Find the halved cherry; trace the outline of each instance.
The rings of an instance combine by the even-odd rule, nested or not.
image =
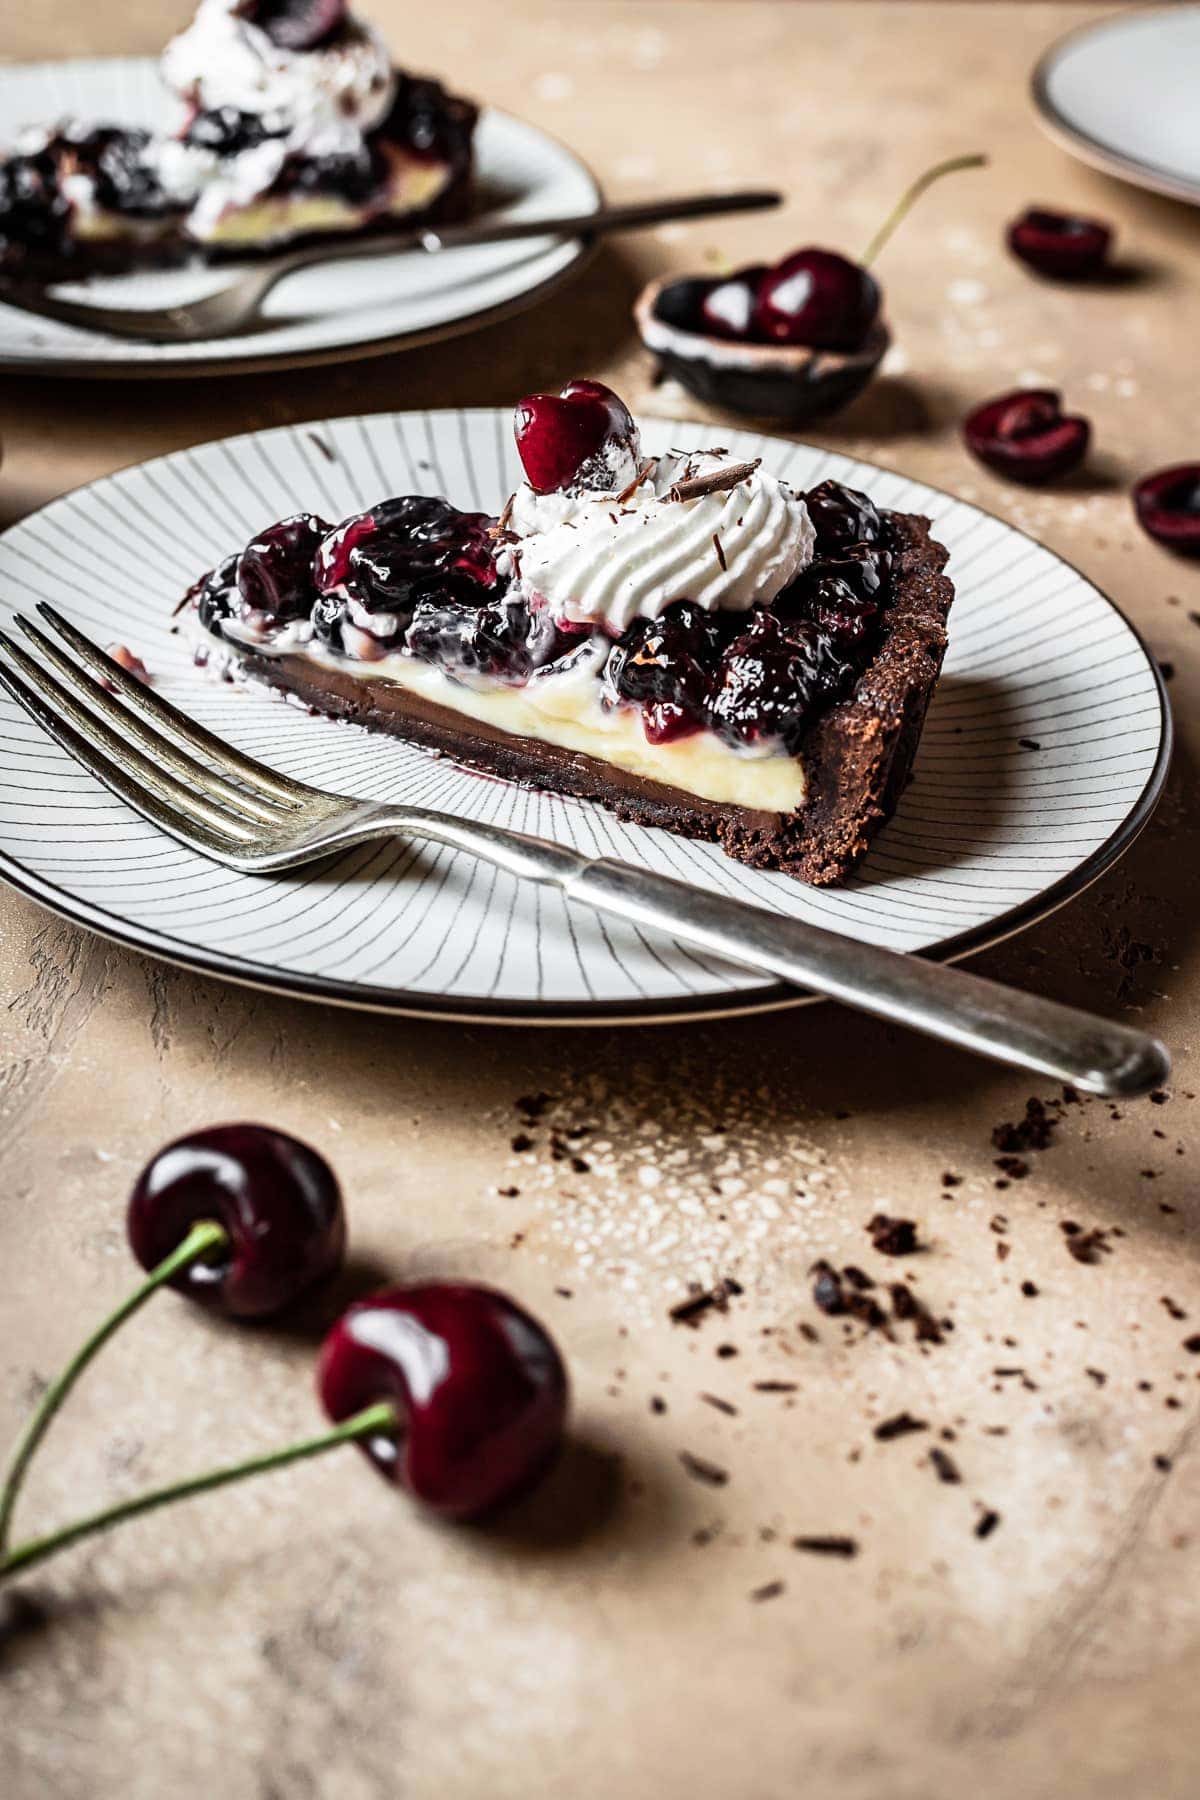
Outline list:
[[[1200,462],[1169,466],[1138,481],[1133,492],[1136,515],[1143,529],[1158,542],[1183,555],[1200,557]]]
[[[257,26],[279,48],[294,51],[306,51],[320,47],[337,33],[345,23],[347,12],[345,0],[242,0],[237,14]]]
[[[1090,442],[1090,424],[1083,416],[1063,414],[1060,395],[1054,390],[1015,390],[978,406],[965,418],[962,429],[966,445],[981,462],[998,473],[1029,484],[1043,483],[1072,469],[1082,462]]]
[[[1108,272],[1113,233],[1111,227],[1099,220],[1061,213],[1048,208],[1031,207],[1009,225],[1007,235],[1008,247],[1017,258],[1044,275],[1066,280],[1091,280]]]

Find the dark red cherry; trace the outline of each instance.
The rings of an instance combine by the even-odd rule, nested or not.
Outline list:
[[[330,39],[341,29],[346,17],[346,0],[242,0],[237,13],[256,25],[279,48],[295,51],[315,49]]]
[[[1017,258],[1044,275],[1066,280],[1091,280],[1108,272],[1113,233],[1110,227],[1101,221],[1059,213],[1049,209],[1032,207],[1009,225],[1007,235],[1008,247]]]
[[[965,442],[974,455],[995,472],[1026,483],[1038,484],[1068,472],[1082,462],[1090,441],[1090,424],[1084,417],[1062,414],[1060,394],[1052,390],[1015,390],[977,407],[965,418],[962,429]]]
[[[575,486],[611,489],[616,456],[604,456],[605,450],[634,452],[638,438],[635,423],[624,403],[610,388],[594,380],[573,380],[556,395],[535,393],[521,400],[515,410],[514,429],[517,447],[530,486],[540,494]]]
[[[237,569],[236,585],[244,606],[263,615],[270,623],[282,623],[309,615],[316,595],[313,571],[315,552],[331,528],[325,520],[309,513],[298,513],[272,525],[255,537],[241,554]]]
[[[1143,478],[1134,488],[1134,504],[1139,523],[1152,538],[1178,553],[1190,556],[1200,556],[1200,463],[1172,465]]]
[[[700,328],[719,338],[733,340],[749,338],[759,286],[768,272],[766,265],[749,265],[710,285],[700,302]]]
[[[321,1351],[317,1379],[321,1404],[335,1423],[373,1403],[387,1399],[397,1404],[404,1422],[398,1436],[367,1440],[360,1447],[383,1475],[444,1516],[461,1519],[480,1516],[534,1484],[561,1446],[567,1407],[567,1380],[557,1349],[539,1323],[497,1291],[474,1285],[431,1284],[389,1289],[351,1307],[330,1332]]]
[[[234,1124],[198,1131],[170,1143],[147,1164],[133,1189],[127,1215],[127,1238],[139,1263],[149,1271],[177,1247],[195,1224],[213,1219],[225,1227],[231,1242],[223,1252],[178,1274],[170,1284],[191,1298],[234,1317],[249,1318],[274,1313],[339,1267],[345,1250],[345,1222],[337,1180],[320,1154],[285,1133],[253,1124]]]
[[[755,334],[767,342],[849,352],[860,349],[879,312],[882,291],[868,269],[835,252],[807,247],[790,254],[763,276],[758,288],[754,318]]]

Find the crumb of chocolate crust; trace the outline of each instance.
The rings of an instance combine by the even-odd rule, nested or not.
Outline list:
[[[750,1597],[751,1601],[758,1603],[770,1600],[779,1596],[785,1591],[785,1583],[780,1580],[775,1580],[765,1584],[751,1592]]]
[[[948,1171],[944,1171],[941,1176],[941,1186],[949,1188],[955,1188],[963,1184],[963,1177],[955,1173]]]
[[[878,1441],[889,1442],[905,1435],[928,1430],[927,1421],[917,1419],[909,1412],[903,1411],[883,1421],[874,1428],[873,1435]]]
[[[704,1458],[698,1457],[690,1452],[684,1450],[679,1452],[679,1459],[686,1473],[694,1479],[709,1486],[724,1486],[729,1480],[728,1471]]]
[[[723,1359],[728,1359],[736,1357],[739,1353],[737,1346],[729,1343],[723,1343],[716,1346],[715,1353],[718,1358]]]
[[[1030,1165],[1021,1157],[1009,1154],[1005,1154],[994,1159],[994,1166],[1011,1180],[1018,1180],[1023,1179],[1030,1173]]]
[[[845,1265],[841,1271],[842,1279],[856,1289],[860,1291],[865,1291],[873,1288],[877,1285],[873,1277],[856,1265]]]
[[[1192,1354],[1200,1353],[1200,1334],[1194,1334],[1183,1340],[1182,1346],[1186,1351]]]
[[[521,1132],[514,1135],[511,1140],[511,1148],[514,1154],[522,1154],[534,1148],[534,1141],[527,1133]]]
[[[956,1462],[944,1451],[935,1445],[929,1452],[929,1460],[941,1482],[947,1484],[956,1485],[961,1483],[961,1475]]]
[[[893,1313],[897,1320],[913,1323],[915,1339],[919,1342],[941,1343],[946,1322],[940,1323],[905,1283],[892,1283],[889,1290]]]
[[[1030,1097],[1027,1101],[1023,1118],[1015,1122],[1010,1121],[999,1124],[991,1132],[994,1149],[1007,1154],[1015,1154],[1031,1150],[1040,1151],[1049,1147],[1057,1123],[1044,1102],[1036,1097]]]
[[[651,1396],[650,1403],[649,1402],[651,1414],[660,1415],[665,1414],[668,1409],[665,1399],[658,1395]]]
[[[1104,1255],[1111,1253],[1111,1246],[1108,1240],[1109,1234],[1099,1227],[1084,1231],[1077,1227],[1068,1232],[1063,1226],[1067,1250],[1076,1261],[1084,1265],[1096,1265]]]
[[[1156,1089],[1151,1091],[1148,1097],[1151,1103],[1160,1106],[1168,1103],[1170,1096],[1166,1090],[1160,1089]]]
[[[1099,1387],[1103,1387],[1107,1381],[1107,1376],[1105,1372],[1093,1367],[1086,1367],[1084,1373]]]
[[[801,1535],[792,1539],[792,1548],[800,1551],[849,1559],[857,1556],[859,1549],[858,1541],[849,1535],[825,1534]]]
[[[560,1286],[555,1288],[555,1294],[559,1297],[565,1299],[569,1299],[573,1298],[573,1290],[565,1287]]]
[[[1000,1240],[995,1244],[996,1255],[997,1259],[1002,1261],[1007,1259],[1011,1252],[1011,1245],[1006,1241]]]
[[[544,1090],[534,1094],[518,1097],[515,1103],[517,1109],[524,1117],[527,1122],[532,1123],[541,1117],[554,1100],[555,1096]]]
[[[814,1326],[807,1321],[802,1321],[799,1327],[800,1334],[810,1343],[818,1343],[820,1340],[819,1334]]]
[[[999,1513],[992,1509],[986,1509],[977,1521],[974,1528],[974,1535],[981,1540],[990,1536],[1001,1522]]]
[[[1020,1289],[1023,1296],[1028,1297],[1036,1297],[1039,1293],[1039,1289],[1033,1281],[1029,1279],[1022,1281]]]
[[[791,1380],[768,1380],[756,1381],[752,1385],[754,1391],[768,1393],[789,1393],[797,1391],[799,1385]]]
[[[891,1216],[879,1211],[867,1223],[866,1228],[871,1238],[873,1247],[878,1253],[890,1256],[902,1256],[914,1253],[918,1247],[916,1222],[908,1218]]]
[[[1161,1472],[1169,1472],[1173,1466],[1170,1458],[1162,1454],[1156,1454],[1153,1458],[1153,1464],[1155,1468]]]
[[[1186,1310],[1181,1307],[1168,1295],[1161,1295],[1160,1299],[1162,1305],[1170,1317],[1177,1321],[1185,1320],[1188,1316]]]

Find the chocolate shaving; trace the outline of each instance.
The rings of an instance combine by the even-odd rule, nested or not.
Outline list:
[[[761,464],[761,457],[751,461],[734,464],[699,475],[688,477],[672,485],[669,491],[669,499],[676,502],[683,502],[715,493],[731,490],[752,475]]]
[[[792,1548],[817,1554],[836,1556],[849,1559],[857,1555],[859,1547],[857,1540],[849,1536],[831,1534],[827,1535],[804,1535],[795,1537],[792,1541]]]
[[[974,1528],[974,1535],[980,1539],[984,1539],[991,1535],[1000,1523],[1000,1514],[992,1509],[986,1509],[978,1520]]]
[[[874,1430],[874,1437],[881,1442],[888,1442],[902,1436],[928,1429],[927,1422],[916,1418],[907,1411],[903,1411],[880,1423]]]
[[[722,1468],[685,1450],[679,1453],[679,1459],[684,1469],[692,1478],[711,1486],[723,1486],[729,1481],[728,1472]]]
[[[752,1591],[749,1598],[754,1602],[764,1602],[779,1596],[785,1591],[785,1584],[780,1580],[774,1580]]]
[[[655,467],[656,459],[648,456],[643,462],[636,476],[617,496],[617,504],[622,505],[633,495]]]
[[[727,571],[728,566],[719,534],[714,532],[712,538],[714,549],[720,566],[723,571]]]
[[[871,1237],[873,1248],[879,1253],[891,1256],[901,1256],[914,1253],[918,1248],[916,1223],[908,1218],[890,1216],[881,1212],[874,1215],[868,1222],[866,1228]]]
[[[933,1447],[929,1453],[929,1459],[940,1481],[947,1484],[960,1484],[962,1479],[957,1465],[949,1455],[938,1447]]]

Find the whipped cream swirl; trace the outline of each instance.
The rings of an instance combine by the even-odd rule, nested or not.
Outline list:
[[[275,45],[262,29],[237,15],[238,0],[202,0],[192,24],[166,46],[161,63],[162,79],[181,99],[203,111],[229,107],[260,118],[268,131],[281,139],[284,147],[318,157],[353,151],[363,136],[386,118],[394,96],[395,80],[387,45],[373,26],[351,17],[329,42],[312,50],[289,50]]]
[[[536,494],[526,483],[515,493],[507,524],[520,541],[509,548],[506,559],[533,600],[546,606],[553,617],[578,623],[596,623],[617,636],[637,617],[656,618],[674,601],[686,598],[707,610],[747,611],[756,602],[771,602],[812,559],[815,535],[806,504],[787,484],[759,467],[734,487],[684,500],[670,499],[671,487],[689,477],[718,472],[740,461],[725,451],[665,454],[635,491],[618,500],[618,493]]]

